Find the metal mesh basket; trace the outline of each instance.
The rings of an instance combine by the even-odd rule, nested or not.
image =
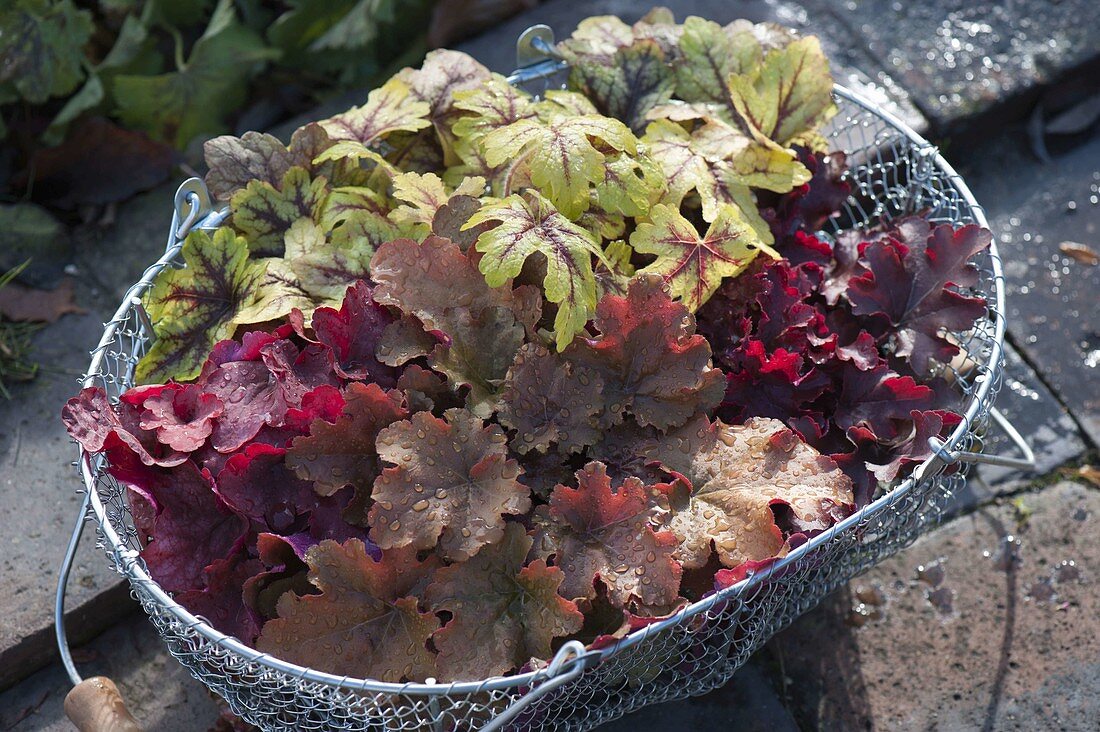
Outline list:
[[[171,652],[193,675],[224,698],[235,713],[266,730],[550,730],[586,730],[648,704],[704,693],[725,683],[744,662],[772,636],[839,586],[908,544],[939,520],[949,498],[965,481],[965,463],[981,459],[982,436],[1001,380],[1005,306],[1001,266],[995,245],[977,259],[982,278],[973,293],[986,299],[987,314],[972,331],[956,334],[968,358],[968,367],[950,375],[962,396],[964,420],[934,456],[868,506],[755,575],[601,650],[587,650],[577,642],[568,643],[545,668],[515,676],[448,684],[399,684],[341,677],[293,665],[261,653],[220,632],[176,603],[146,572],[123,489],[104,471],[101,459],[82,452],[79,463],[86,491],[86,512],[97,526],[98,540],[113,567],[126,579]],[[962,180],[929,143],[893,116],[844,88],[835,88],[839,112],[825,132],[833,147],[847,152],[854,193],[840,214],[827,224],[825,235],[928,208],[935,222],[986,224],[985,216]],[[196,179],[181,186],[165,255],[130,289],[94,352],[86,384],[101,386],[114,398],[131,386],[134,367],[149,345],[153,332],[139,300],[161,270],[176,263],[185,233],[193,227],[214,228],[226,217],[225,211],[212,211],[203,185]],[[1000,459],[1001,464],[1026,464],[1026,460]]]

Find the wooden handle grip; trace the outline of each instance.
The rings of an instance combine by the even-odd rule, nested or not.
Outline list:
[[[64,709],[66,714],[80,732],[142,732],[141,728],[128,711],[116,685],[108,678],[100,676],[85,679],[68,693],[64,701]]]

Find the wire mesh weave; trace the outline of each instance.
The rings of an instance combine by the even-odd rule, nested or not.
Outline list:
[[[766,641],[840,585],[905,546],[939,520],[949,498],[965,482],[965,471],[944,475],[945,460],[933,457],[870,505],[761,572],[601,651],[588,651],[569,663],[584,665],[580,675],[538,698],[510,722],[509,730],[586,730],[648,704],[700,694],[723,684]],[[510,705],[549,680],[556,669],[544,669],[517,676],[454,684],[392,684],[333,676],[278,661],[225,636],[174,602],[149,576],[138,555],[139,545],[122,488],[104,471],[101,459],[82,453],[80,464],[99,540],[113,567],[131,582],[132,594],[143,606],[171,652],[197,678],[226,699],[235,713],[266,730],[435,730],[451,732],[480,729]],[[839,113],[825,132],[833,147],[847,152],[854,193],[842,212],[827,224],[826,234],[928,208],[934,222],[987,224],[983,213],[964,184],[933,147],[893,117],[839,86],[836,91]],[[982,278],[972,293],[986,298],[988,313],[973,331],[957,335],[971,362],[965,372],[950,374],[962,395],[964,419],[944,449],[979,451],[988,413],[1000,384],[1004,324],[1003,277],[995,245],[977,259]],[[181,243],[173,233],[166,254],[132,287],[94,354],[88,383],[102,386],[114,398],[131,386],[133,370],[150,341],[149,324],[135,303],[159,272],[177,259]],[[198,225],[211,227],[224,216],[213,215]]]

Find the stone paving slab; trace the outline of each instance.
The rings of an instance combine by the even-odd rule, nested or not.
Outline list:
[[[1001,0],[927,0],[919,3],[902,0],[809,0],[808,7],[824,6],[848,27],[851,36],[865,39],[868,50],[891,77],[910,93],[913,103],[941,131],[957,130],[967,119],[1003,106],[1008,100],[1032,97],[1031,92],[1100,55],[1100,27],[1095,0],[1062,0],[1058,2],[1005,2]]]
[[[130,711],[148,732],[200,732],[211,727],[218,718],[220,708],[206,689],[169,655],[151,625],[143,616],[133,615],[76,652],[78,669],[85,678],[104,674],[116,682]],[[73,732],[73,726],[64,715],[63,700],[72,686],[59,663],[55,663],[0,695],[0,730],[16,732]]]
[[[1100,635],[1096,632],[1100,610],[1100,545],[1094,540],[1100,516],[1100,492],[1068,481],[1022,496],[1030,517],[1023,521],[1012,505],[991,506],[949,523],[856,580],[774,640],[769,647],[787,679],[791,704],[802,728],[829,730],[1094,730],[1100,715]]]
[[[53,603],[57,569],[79,508],[78,477],[71,463],[77,455],[60,422],[60,407],[78,390],[77,380],[88,364],[88,354],[129,284],[163,251],[163,238],[170,217],[173,188],[165,186],[143,195],[121,208],[117,222],[104,236],[86,230],[71,261],[78,273],[77,302],[89,311],[84,315],[68,315],[37,334],[33,356],[41,365],[41,373],[34,381],[14,386],[12,400],[0,400],[0,481],[6,525],[2,533],[3,557],[0,563],[0,615],[5,621],[0,629],[0,689],[38,669],[53,655]],[[70,581],[68,607],[76,614],[69,626],[76,640],[86,639],[131,610],[132,604],[89,533],[80,550]]]
[[[946,151],[959,165],[979,201],[985,205],[1005,266],[1009,332],[1026,358],[1032,362],[1083,427],[1093,446],[1100,442],[1100,265],[1065,252],[1066,247],[1081,244],[1100,257],[1100,135],[1045,165],[1029,154],[1024,130],[1014,126],[977,147]]]

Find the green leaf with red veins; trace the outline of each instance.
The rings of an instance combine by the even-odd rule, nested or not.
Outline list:
[[[850,481],[831,459],[816,452],[780,421],[768,418],[752,418],[739,427],[716,423],[717,438],[713,451],[697,453],[687,476],[693,485],[689,496],[673,496],[670,528],[682,540],[676,556],[686,568],[703,567],[711,556],[712,541],[722,565],[733,568],[747,561],[757,561],[773,557],[784,551],[785,546],[781,531],[775,522],[771,506],[777,504],[790,506],[793,522],[801,530],[819,530],[827,528],[850,513],[854,503]]]
[[[597,263],[595,274],[598,292],[600,299],[609,294],[623,296],[627,293],[628,285],[635,273],[635,268],[631,261],[633,250],[627,243],[621,240],[617,240],[609,243],[604,249],[605,259]]]
[[[522,454],[534,449],[545,453],[555,442],[561,452],[577,452],[599,440],[598,417],[603,408],[603,382],[599,374],[583,366],[573,364],[535,344],[526,344],[518,352],[507,376],[501,395],[500,422],[517,433],[512,442],[513,449]]]
[[[265,624],[257,641],[257,648],[289,662],[332,673],[399,683],[403,679],[420,681],[435,673],[435,660],[426,642],[440,625],[435,614],[419,610],[416,596],[410,596],[438,564],[434,561],[418,562],[413,551],[388,551],[377,563],[368,554],[362,540],[350,539],[341,544],[329,539],[307,550],[305,559],[309,567],[309,580],[321,594],[300,596],[289,590],[278,601],[276,617]]]
[[[547,122],[530,119],[523,119],[485,135],[481,141],[488,164],[495,167],[510,161],[522,161],[529,170],[532,183],[546,194],[555,207],[568,217],[578,216],[588,207],[590,186],[604,181],[605,154],[595,147],[636,154],[636,140],[628,128],[619,121],[592,114],[578,116],[558,116]]]
[[[362,186],[342,186],[331,190],[325,204],[320,221],[322,226],[330,230],[336,227],[351,216],[363,213],[370,213],[384,220],[390,211],[390,204],[382,194],[368,187]]]
[[[321,126],[335,142],[346,141],[356,143],[365,148],[372,147],[396,131],[416,131],[430,126],[431,105],[412,96],[409,85],[398,78],[393,78],[381,87],[370,92],[366,104],[320,122]]]
[[[375,442],[380,432],[389,425],[407,416],[400,393],[396,391],[386,392],[375,384],[351,382],[344,391],[345,406],[335,424],[319,419],[311,423],[309,435],[294,438],[287,452],[286,463],[300,478],[313,481],[315,491],[322,496],[332,495],[349,484],[360,490],[366,490],[379,475],[380,469]]]
[[[205,179],[210,191],[217,199],[228,201],[236,191],[244,188],[255,179],[279,188],[285,174],[293,167],[302,167],[315,176],[323,175],[332,181],[343,177],[339,165],[313,166],[313,160],[332,144],[324,130],[317,123],[309,123],[294,131],[288,147],[273,135],[249,131],[238,137],[227,135],[216,137],[204,143],[204,155],[209,170]]]
[[[529,119],[535,117],[535,109],[529,94],[508,83],[506,79],[498,74],[493,74],[489,79],[473,89],[456,92],[454,96],[454,107],[466,114],[454,120],[452,131],[457,137],[472,141],[476,141],[491,131],[504,127],[522,119]]]
[[[377,446],[380,457],[395,467],[386,467],[375,482],[372,496],[375,502],[370,512],[371,538],[385,551],[399,546],[425,550],[437,547],[444,560],[462,562],[477,554],[485,545],[500,541],[504,534],[504,515],[525,514],[531,505],[528,489],[516,480],[520,472],[518,464],[507,457],[506,437],[499,427],[487,424],[466,410],[450,409],[443,420],[423,411],[388,427],[378,435]]]
[[[256,296],[250,303],[239,310],[234,320],[237,325],[251,325],[280,320],[297,308],[309,316],[318,304],[306,290],[294,270],[291,261],[278,257],[259,259],[254,264],[263,273],[256,287]]]
[[[196,378],[210,349],[216,342],[230,337],[236,326],[235,317],[242,308],[256,297],[257,287],[263,273],[248,257],[248,246],[244,238],[235,236],[231,229],[221,227],[212,236],[206,231],[192,231],[183,245],[182,256],[186,268],[165,270],[159,275],[145,298],[145,306],[155,326],[156,341],[137,366],[135,376],[139,383],[163,382],[172,379],[184,381]]]
[[[729,74],[740,70],[739,42],[716,23],[695,16],[685,19],[679,49],[683,57],[676,66],[676,97],[690,103],[713,103],[729,107],[727,80]]]
[[[498,408],[500,390],[507,372],[524,340],[524,327],[517,322],[515,313],[509,307],[488,307],[476,311],[457,307],[448,314],[447,332],[451,343],[437,345],[428,360],[432,368],[446,375],[454,388],[465,386],[470,389],[466,397],[466,406],[478,416],[487,418]]]
[[[231,200],[232,224],[248,241],[250,251],[260,256],[284,256],[284,236],[291,226],[302,217],[319,222],[327,195],[327,181],[323,178],[311,179],[309,172],[302,168],[296,167],[290,169],[283,177],[281,187],[277,188],[263,181],[252,181],[243,189],[234,194]]]
[[[744,73],[730,75],[728,82],[732,101],[741,119],[767,137],[782,145],[788,144],[799,135],[816,130],[837,112],[833,99],[833,81],[829,71],[829,63],[816,37],[808,36],[791,42],[784,47],[768,51],[761,65]]]
[[[469,561],[439,569],[426,591],[426,599],[432,610],[450,612],[452,617],[443,628],[434,634],[433,641],[439,652],[437,663],[439,677],[444,680],[476,680],[504,674],[536,658],[548,658],[552,652],[552,640],[579,631],[584,620],[576,605],[557,594],[564,575],[559,568],[549,567],[540,559],[523,566],[532,542],[520,524],[509,523],[498,542],[486,547]]]
[[[539,120],[548,123],[559,119],[589,115],[598,115],[599,113],[592,101],[583,94],[573,91],[558,89],[551,89],[545,93],[544,98],[535,104],[536,114]]]
[[[678,595],[682,569],[673,556],[679,544],[677,537],[669,531],[655,532],[650,524],[654,517],[654,494],[662,489],[649,487],[636,478],[629,477],[614,491],[603,463],[592,462],[576,474],[578,489],[559,484],[550,497],[548,517],[557,524],[558,543],[555,564],[564,571],[564,580],[559,591],[564,597],[594,599],[596,595],[595,580],[599,579],[607,588],[609,600],[618,607],[624,607],[634,598],[647,607],[671,604]]]
[[[809,181],[811,176],[808,169],[798,161],[794,153],[767,140],[763,142],[719,120],[712,119],[707,121],[692,133],[691,147],[711,163],[728,162],[730,168],[743,185],[784,193]]]
[[[662,430],[683,424],[697,412],[714,408],[722,399],[726,382],[721,371],[710,367],[711,351],[706,339],[694,333],[694,319],[682,304],[673,302],[662,286],[662,278],[655,276],[640,276],[631,283],[626,297],[605,296],[596,309],[595,325],[602,335],[594,339],[578,339],[564,355],[568,359],[597,371],[605,381],[604,397],[608,406],[601,418],[601,428],[621,423],[627,411],[642,425],[652,425]]]
[[[405,234],[422,241],[431,231],[434,219],[439,210],[445,206],[453,196],[481,196],[484,192],[485,180],[477,176],[466,178],[456,190],[448,191],[442,180],[435,173],[421,174],[409,172],[398,175],[393,182],[393,197],[407,205],[399,206],[390,213],[389,218],[400,227]]]
[[[313,304],[338,304],[343,298],[348,286],[359,280],[367,280],[369,273],[369,264],[374,251],[371,237],[364,235],[349,237],[346,243],[327,240],[321,227],[307,219],[300,219],[291,226],[284,239],[286,250],[283,260],[275,260],[272,264],[285,264],[299,289],[305,292],[314,303],[307,307],[297,306],[308,316],[312,314]],[[354,226],[359,216],[354,216],[339,227]],[[282,315],[290,313],[288,308]]]
[[[664,193],[666,185],[663,172],[660,165],[647,156],[640,155],[636,158],[623,154],[606,158],[603,180],[595,184],[594,197],[595,207],[603,211],[633,217],[645,216],[653,204],[660,200]]]
[[[635,40],[634,30],[617,16],[608,15],[588,17],[580,22],[571,37],[561,42],[559,46],[563,54],[570,60],[574,57],[590,57],[601,58],[608,62],[618,49],[631,44]]]
[[[429,116],[443,149],[446,164],[454,164],[452,122],[463,111],[455,106],[456,95],[480,87],[491,78],[491,73],[487,68],[465,53],[443,49],[430,51],[419,70],[405,69],[395,76],[409,85],[412,96],[430,105]]]
[[[593,102],[600,113],[620,120],[636,131],[644,128],[647,114],[652,108],[670,99],[676,84],[672,68],[667,64],[665,54],[657,43],[651,40],[640,40],[617,50],[610,59],[578,57],[577,63],[571,64],[570,85],[581,91]]]
[[[547,300],[558,305],[555,326],[557,346],[560,351],[571,342],[575,334],[583,329],[596,302],[596,285],[591,258],[603,259],[603,251],[589,232],[568,220],[542,195],[534,191],[527,191],[524,196],[514,195],[498,202],[485,204],[462,228],[470,228],[493,220],[500,224],[480,235],[475,248],[484,254],[478,265],[489,285],[499,287],[518,275],[529,257],[537,253],[546,258],[546,270],[543,285]]]
[[[629,239],[631,247],[639,253],[656,255],[656,260],[639,272],[643,274],[658,274],[665,278],[672,295],[680,300],[693,312],[707,301],[725,278],[735,276],[742,272],[763,249],[777,260],[780,256],[761,242],[752,228],[742,219],[739,209],[731,205],[723,206],[705,234],[701,236],[693,224],[683,217],[678,210],[666,205],[656,205],[650,213],[650,221],[639,224]]]

